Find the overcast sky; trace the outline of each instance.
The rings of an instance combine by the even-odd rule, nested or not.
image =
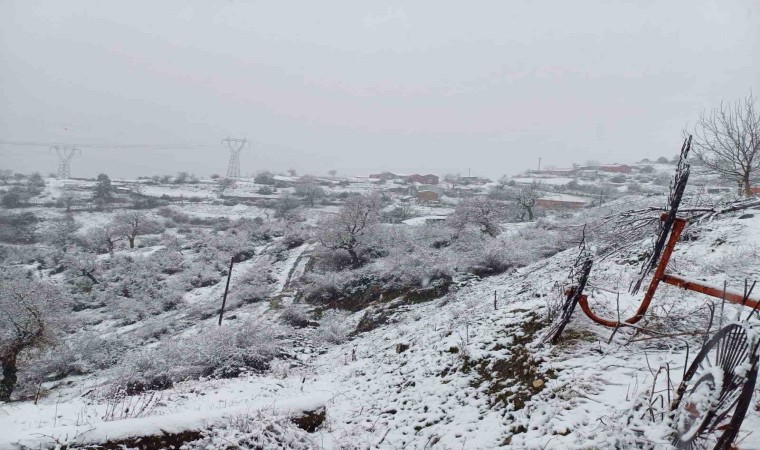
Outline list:
[[[760,0],[514,1],[415,1],[411,2],[199,0],[62,1],[0,0],[0,167],[23,172],[57,170],[56,158],[48,153],[46,144],[81,144],[83,153],[72,162],[72,176],[93,176],[101,172],[120,177],[189,171],[202,175],[226,172],[228,153],[219,141],[226,136],[249,138],[253,145],[241,158],[244,175],[266,169],[281,171],[292,167],[303,173],[323,174],[332,168],[349,175],[388,170],[401,172],[464,173],[494,177],[535,167],[540,156],[544,166],[563,166],[592,159],[616,163],[676,154],[680,147],[682,127],[694,121],[700,110],[760,90]]]

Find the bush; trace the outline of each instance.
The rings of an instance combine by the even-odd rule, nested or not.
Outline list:
[[[339,313],[334,311],[330,311],[323,315],[319,330],[318,337],[321,341],[330,344],[339,344],[345,341],[348,336],[348,330],[345,323],[345,315]]]
[[[254,182],[257,184],[270,185],[275,185],[276,181],[273,174],[265,171],[258,174],[254,177]]]
[[[319,447],[306,432],[300,429],[290,420],[246,416],[246,417],[235,418],[228,424],[210,427],[203,431],[203,438],[186,444],[181,447],[182,450],[235,449],[249,449],[258,450],[273,449],[310,450]]]
[[[480,277],[484,277],[501,274],[511,268],[513,263],[506,248],[495,248],[489,245],[482,254],[478,255],[473,265],[470,266],[468,270],[471,273]]]
[[[274,293],[277,280],[271,274],[265,262],[262,262],[255,265],[243,273],[238,275],[235,285],[229,294],[232,305],[238,305],[246,303],[253,303],[266,300]]]
[[[224,328],[214,326],[198,334],[175,341],[163,341],[156,347],[136,351],[126,357],[123,364],[114,370],[114,387],[121,388],[130,385],[156,386],[156,380],[160,381],[161,386],[169,386],[175,382],[204,377],[223,378],[231,378],[247,372],[261,373],[269,369],[269,363],[275,352],[273,332],[257,323],[249,322],[239,325],[225,324]]]
[[[308,326],[312,324],[312,322],[307,314],[301,309],[294,306],[289,306],[283,310],[280,316],[280,320],[289,325],[299,328],[303,328]]]
[[[8,214],[0,215],[0,241],[9,243],[28,244],[36,242],[37,238],[35,231],[38,222],[38,218],[32,213],[28,212],[17,214]]]

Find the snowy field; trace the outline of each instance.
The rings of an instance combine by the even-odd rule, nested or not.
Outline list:
[[[541,344],[551,315],[555,313],[578,251],[573,244],[492,276],[457,275],[447,294],[430,299],[378,298],[355,309],[335,310],[307,299],[302,291],[322,279],[347,275],[314,272],[325,254],[318,240],[301,237],[310,229],[322,227],[324,216],[341,216],[340,204],[299,209],[296,220],[273,222],[274,210],[263,206],[221,204],[208,186],[196,188],[158,187],[142,191],[149,196],[208,196],[209,202],[173,202],[162,212],[148,212],[153,220],[230,220],[233,228],[216,230],[210,224],[170,226],[159,236],[138,237],[138,248],[121,247],[82,266],[108,285],[121,286],[123,275],[112,275],[110,260],[129,262],[151,271],[170,263],[179,267],[156,277],[154,281],[179,296],[171,307],[147,310],[126,296],[114,311],[95,302],[77,313],[83,329],[70,332],[77,338],[132,342],[128,355],[139,360],[41,381],[37,398],[0,404],[0,449],[76,447],[158,435],[202,434],[205,444],[266,435],[275,448],[364,449],[493,449],[670,448],[671,426],[663,408],[646,416],[637,408],[655,392],[664,399],[680,381],[688,356],[691,363],[709,321],[708,305],[721,303],[705,296],[662,285],[646,318],[635,327],[614,331],[594,324],[577,308],[559,345]],[[601,243],[610,232],[600,220],[605,211],[576,212],[572,228],[562,228],[565,219],[548,217],[539,222],[501,223],[499,237],[478,244],[502,253],[521,253],[541,239],[564,240],[562,235],[588,221],[591,246],[598,255],[587,290],[592,310],[605,317],[631,317],[643,295],[631,296],[627,290],[651,241],[647,236],[606,257]],[[243,330],[272,352],[266,370],[246,370],[235,376],[202,375],[174,382],[169,388],[114,395],[114,380],[126,369],[140,371],[141,355],[164,355],[174,342],[184,345],[201,336],[224,338],[225,330]],[[688,227],[689,240],[679,243],[669,269],[684,276],[737,290],[760,274],[760,209],[724,214]],[[436,243],[456,209],[414,205],[416,216],[389,230],[391,238],[414,232]],[[755,399],[741,430],[738,449],[760,448],[760,409]],[[225,290],[224,271],[232,250],[247,246],[248,258],[235,264],[223,328],[217,325],[219,304]],[[78,211],[79,234],[109,225],[113,212]],[[314,411],[324,411],[323,421],[310,433],[294,426],[293,419]],[[49,279],[67,287],[80,274],[50,272]],[[413,269],[393,253],[371,270],[386,266]],[[727,305],[722,323],[733,321],[741,308]],[[31,209],[50,222],[57,212],[37,207]],[[636,203],[628,198],[606,205],[609,210]],[[422,258],[414,270],[424,270],[432,262]],[[361,328],[368,318],[379,318],[373,327]],[[286,316],[306,317],[298,327]],[[53,182],[44,195],[63,187]],[[379,276],[365,267],[364,277]],[[24,268],[43,271],[34,262]],[[260,218],[260,225],[245,222]]]

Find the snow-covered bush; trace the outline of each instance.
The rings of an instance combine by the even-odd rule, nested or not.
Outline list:
[[[308,326],[311,322],[310,318],[303,309],[295,306],[290,306],[285,308],[280,315],[280,320],[294,327],[302,328]]]
[[[269,327],[260,323],[247,322],[240,325],[228,325],[207,329],[197,334],[174,341],[161,341],[157,347],[139,349],[127,356],[121,366],[114,369],[114,379],[115,387],[123,388],[132,386],[131,391],[155,389],[170,387],[173,382],[206,377],[228,378],[237,376],[245,372],[262,372],[268,369],[275,350],[274,333]]]
[[[134,258],[118,255],[104,264],[103,276],[100,284],[93,286],[93,292],[97,300],[107,305],[114,316],[128,323],[133,323],[155,314],[173,309],[180,303],[185,290],[185,285],[179,280],[174,279],[163,273],[161,269],[151,257],[140,257]]]
[[[323,315],[318,333],[319,339],[323,342],[331,344],[338,344],[344,342],[348,336],[349,330],[346,324],[346,315],[335,311],[329,311]]]
[[[511,248],[503,243],[497,244],[492,243],[486,245],[476,254],[468,268],[468,272],[481,277],[496,275],[504,272],[515,264],[515,260],[512,256]]]
[[[273,418],[245,416],[234,418],[228,424],[210,427],[203,431],[203,438],[186,444],[181,447],[182,450],[207,450],[241,448],[256,450],[281,449],[294,450],[311,450],[319,447],[306,432],[300,429],[287,418]]]
[[[231,304],[236,305],[259,302],[267,299],[274,293],[277,280],[271,275],[271,269],[266,261],[261,261],[240,274],[232,274],[236,281],[235,285],[230,292],[230,296]]]

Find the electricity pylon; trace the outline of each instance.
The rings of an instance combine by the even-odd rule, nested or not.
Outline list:
[[[67,179],[71,177],[70,162],[76,153],[81,154],[81,150],[74,146],[54,146],[50,148],[50,152],[55,151],[58,157],[59,163],[57,175],[59,179]]]
[[[230,151],[230,157],[227,174],[227,178],[233,179],[236,178],[240,178],[240,155],[242,151],[249,143],[246,138],[240,139],[231,138],[222,139],[222,143],[226,143]]]

